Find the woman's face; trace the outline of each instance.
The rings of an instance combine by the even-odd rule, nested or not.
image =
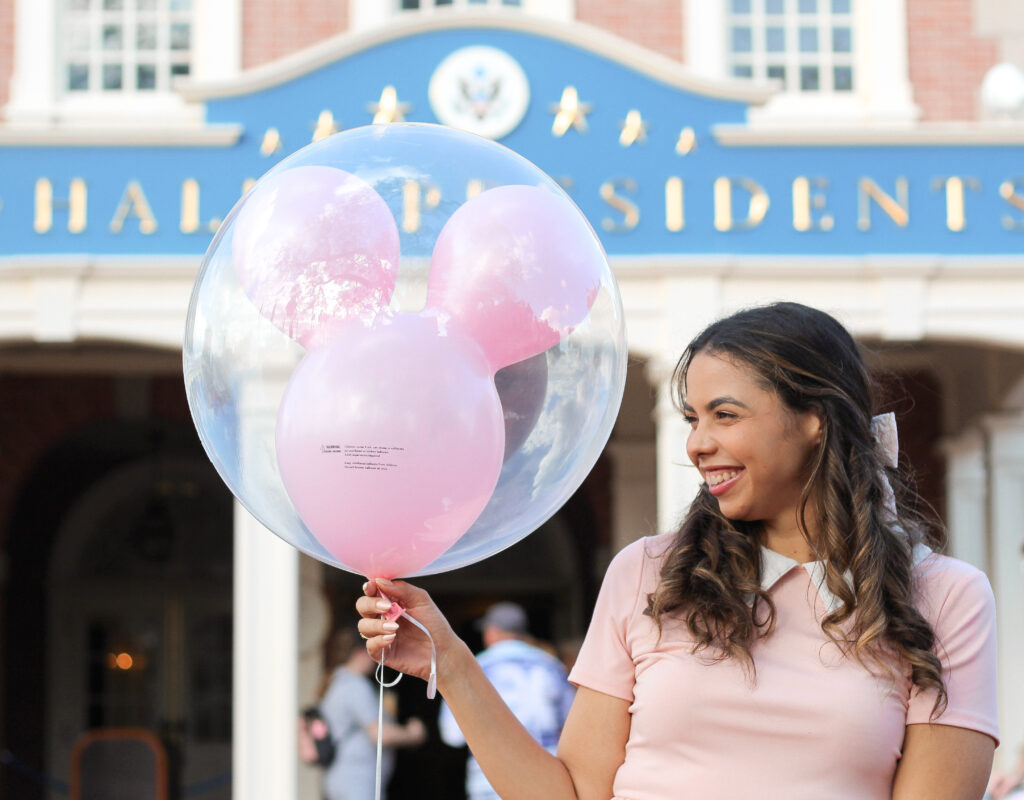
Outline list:
[[[723,515],[730,519],[763,522],[768,530],[786,532],[796,528],[796,515],[802,490],[810,474],[812,457],[821,435],[821,422],[814,412],[795,412],[787,408],[777,394],[764,388],[750,368],[726,356],[704,351],[693,357],[686,375],[684,415],[691,428],[687,441],[687,454],[718,501]]]

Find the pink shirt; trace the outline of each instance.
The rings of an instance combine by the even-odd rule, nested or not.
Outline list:
[[[657,584],[662,554],[671,541],[670,534],[636,541],[617,555],[608,569],[589,630],[570,678],[571,682],[630,702],[631,724],[625,759],[615,776],[614,797],[618,800],[665,800],[684,797],[705,800],[879,800],[889,798],[907,724],[928,723],[935,696],[914,690],[909,678],[873,675],[855,660],[844,658],[821,630],[820,621],[832,596],[820,590],[820,564],[801,565],[772,551],[763,551],[765,582],[778,611],[775,632],[755,644],[756,686],[734,660],[717,662],[691,651],[691,640],[684,623],[666,618],[660,643],[653,620],[643,614],[649,594]],[[995,617],[993,596],[985,574],[969,565],[925,550],[915,568],[921,595],[917,606],[936,632],[949,701],[937,723],[970,728],[997,738]]]

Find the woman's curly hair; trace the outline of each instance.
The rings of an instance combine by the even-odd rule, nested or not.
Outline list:
[[[916,608],[911,548],[919,540],[939,547],[941,534],[923,521],[911,503],[913,493],[884,462],[871,433],[875,388],[856,343],[840,323],[824,312],[794,303],[779,303],[740,312],[712,324],[692,341],[676,366],[673,381],[677,406],[683,405],[688,367],[699,352],[728,358],[750,369],[757,379],[795,412],[815,411],[823,421],[822,434],[798,510],[798,522],[817,559],[825,560],[826,586],[841,602],[822,622],[823,631],[843,652],[866,665],[892,673],[896,656],[917,687],[938,692],[933,715],[945,706],[946,694],[932,628]],[[694,500],[668,552],[657,590],[649,596],[649,611],[661,629],[664,614],[678,614],[694,638],[695,648],[719,659],[735,658],[753,673],[752,644],[773,631],[776,612],[770,595],[761,588],[761,523],[726,519],[705,484]],[[897,494],[897,520],[885,508],[886,475]],[[818,521],[818,536],[813,540],[808,536],[807,519]],[[842,576],[851,572],[853,589]]]

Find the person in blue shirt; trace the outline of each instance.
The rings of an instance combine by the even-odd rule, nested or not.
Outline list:
[[[476,656],[485,674],[517,718],[540,744],[554,754],[576,690],[567,680],[567,671],[560,660],[543,649],[530,643],[527,616],[522,607],[509,601],[492,605],[478,624],[486,648]],[[500,800],[471,754],[467,762],[466,789],[468,800]],[[455,747],[464,746],[466,741],[447,705],[443,704],[438,721],[441,738],[449,745]]]

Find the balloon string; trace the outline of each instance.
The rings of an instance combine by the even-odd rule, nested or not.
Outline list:
[[[376,751],[375,796],[375,800],[381,800],[382,794],[382,772],[384,712],[384,689],[393,687],[400,681],[403,675],[400,671],[392,682],[384,682],[384,669],[386,658],[386,647],[381,653],[381,659],[375,671],[375,675],[379,688],[378,717]],[[423,632],[431,643],[431,657],[430,672],[427,683],[427,699],[434,699],[436,695],[436,649],[433,639],[426,627],[409,615],[402,609],[400,615]],[[401,608],[394,603],[393,609]]]

